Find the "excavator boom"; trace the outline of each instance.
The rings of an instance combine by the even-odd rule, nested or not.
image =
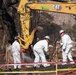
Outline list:
[[[50,2],[44,3],[46,2],[42,3],[31,3],[27,4],[26,8],[29,7],[31,9],[45,11],[56,12],[65,13],[72,14],[76,14],[76,3],[70,2]]]

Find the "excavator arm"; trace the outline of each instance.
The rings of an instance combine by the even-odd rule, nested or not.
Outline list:
[[[21,33],[22,33],[22,37],[19,37],[20,44],[22,48],[27,49],[29,48],[29,45],[31,45],[33,41],[34,37],[34,33],[40,28],[38,27],[34,28],[32,32],[30,33],[32,34],[29,34],[30,22],[30,18],[31,18],[30,14],[30,10],[32,9],[36,10],[47,11],[56,12],[65,13],[72,14],[76,14],[76,2],[69,2],[71,1],[63,2],[56,2],[52,1],[48,2],[49,1],[45,2],[38,2],[35,0],[27,1],[29,0],[20,0],[19,6],[18,7],[18,11],[20,15],[20,18],[22,30]]]
[[[37,3],[31,3],[27,4],[26,9],[28,7],[30,9],[39,10],[44,11],[57,12],[71,14],[76,14],[76,2],[44,2],[40,3],[36,2]]]

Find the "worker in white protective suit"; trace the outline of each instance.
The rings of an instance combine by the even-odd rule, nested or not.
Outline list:
[[[45,67],[47,67],[51,65],[49,64],[48,64],[46,59],[44,51],[45,52],[47,53],[48,51],[48,44],[50,41],[50,37],[49,36],[45,36],[44,39],[45,40],[41,40],[36,43],[33,48],[33,50],[35,57],[34,63],[42,62],[44,64],[41,64]],[[34,67],[40,67],[40,65],[36,64],[34,64]],[[44,63],[45,62],[47,63]]]
[[[68,64],[67,63],[68,58],[70,62],[70,64],[74,64],[74,62],[71,54],[72,46],[72,41],[69,35],[67,34],[65,34],[64,30],[60,30],[59,34],[60,34],[61,39],[62,51],[62,56],[63,60],[62,58],[63,64],[62,65]]]
[[[21,64],[20,66],[21,63],[20,52],[20,45],[18,41],[18,37],[15,37],[15,40],[12,44],[12,53],[14,61],[14,69],[20,69],[21,68]],[[19,64],[19,65],[18,66],[18,64]]]

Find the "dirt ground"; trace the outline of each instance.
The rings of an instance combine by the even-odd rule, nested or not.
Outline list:
[[[35,68],[25,68],[18,70],[6,70],[2,72],[11,72],[7,74],[0,74],[1,75],[76,75],[76,64],[72,64],[74,65],[65,65],[64,67],[60,65],[60,67],[58,64],[57,68],[59,68],[57,70],[61,69],[59,70],[63,69],[62,73],[61,71],[57,71],[56,73],[56,65],[53,65],[49,67],[43,68],[45,67]],[[71,69],[70,68],[75,70],[71,70],[65,71],[65,69]],[[53,71],[54,71],[54,72],[53,73]]]

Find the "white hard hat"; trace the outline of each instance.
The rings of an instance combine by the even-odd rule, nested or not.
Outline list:
[[[64,30],[60,30],[59,32],[60,34],[64,32]]]
[[[50,41],[50,37],[48,36],[43,37],[46,39],[49,39]]]

